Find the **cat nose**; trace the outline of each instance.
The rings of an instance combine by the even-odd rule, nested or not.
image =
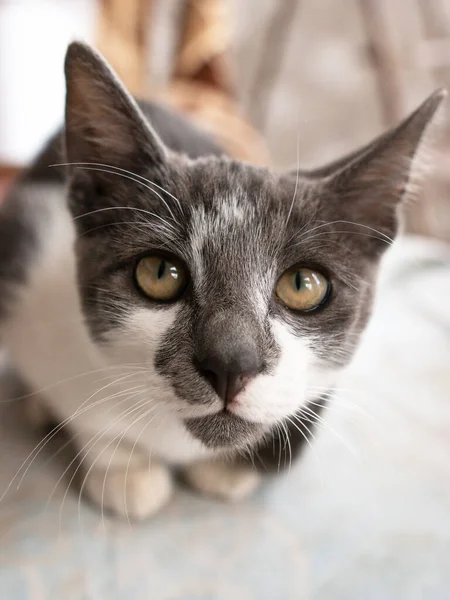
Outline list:
[[[263,364],[256,350],[252,347],[241,347],[231,354],[228,352],[221,352],[219,348],[212,352],[208,352],[201,360],[197,360],[197,367],[205,379],[207,379],[217,394],[224,402],[226,406],[234,400],[238,394],[242,391],[252,378],[262,371]]]

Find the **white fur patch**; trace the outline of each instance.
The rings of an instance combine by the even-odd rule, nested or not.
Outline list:
[[[141,520],[149,517],[156,513],[167,503],[171,496],[173,488],[170,474],[167,468],[153,460],[148,466],[139,468],[119,469],[113,467],[105,471],[101,469],[92,469],[87,477],[84,488],[89,497],[102,509],[112,513],[116,516],[132,520]]]
[[[192,464],[185,469],[185,475],[189,483],[195,488],[205,494],[225,501],[232,502],[243,500],[253,493],[261,481],[261,477],[255,470],[248,468],[219,461],[204,461]]]
[[[143,393],[149,416],[149,423],[141,437],[141,442],[161,457],[170,462],[181,464],[210,454],[202,444],[188,433],[181,419],[181,403],[167,379],[157,373],[154,369],[155,356],[164,335],[176,320],[178,309],[176,305],[164,310],[139,309],[134,311],[119,330],[110,332],[107,343],[103,348],[110,364],[135,364],[146,368],[140,379],[144,387]],[[192,413],[184,416],[194,416]],[[130,428],[130,434],[135,432]]]
[[[312,383],[326,388],[331,382],[331,373],[326,369],[321,368],[311,348],[311,340],[300,338],[289,331],[287,326],[276,320],[272,320],[271,327],[276,340],[281,349],[281,354],[273,374],[261,375],[252,380],[244,391],[237,399],[232,409],[234,413],[243,418],[252,421],[268,425],[272,425],[291,415],[295,414],[299,408],[306,404],[311,395],[317,396],[317,391],[312,395],[308,386]]]

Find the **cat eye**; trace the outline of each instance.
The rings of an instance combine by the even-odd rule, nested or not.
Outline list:
[[[150,255],[140,259],[135,270],[135,281],[140,290],[147,296],[152,299],[166,302],[175,300],[181,296],[185,289],[188,281],[188,276],[186,268],[179,260],[159,255]]]
[[[276,289],[276,294],[281,301],[290,309],[304,312],[309,312],[315,310],[325,303],[329,296],[330,288],[330,284],[327,278],[319,272],[311,269],[298,267],[293,267],[282,275],[277,284]]]

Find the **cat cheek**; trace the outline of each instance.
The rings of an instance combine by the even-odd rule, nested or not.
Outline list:
[[[149,370],[153,371],[153,363],[157,352],[168,330],[172,327],[176,320],[178,310],[174,305],[164,310],[156,310],[141,308],[133,310],[124,321],[120,329],[112,331],[108,337],[108,343],[105,349],[111,358],[119,359],[123,362],[141,361],[148,366]]]

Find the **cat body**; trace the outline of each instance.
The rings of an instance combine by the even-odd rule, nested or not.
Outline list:
[[[209,137],[177,115],[152,103],[135,103],[102,59],[90,48],[74,42],[66,57],[67,98],[65,132],[57,135],[13,187],[0,213],[0,336],[17,371],[34,393],[32,408],[35,416],[50,416],[72,436],[84,473],[83,488],[96,502],[119,515],[142,519],[157,510],[171,497],[171,466],[184,468],[188,480],[200,490],[226,499],[238,499],[253,490],[260,478],[253,464],[279,464],[279,448],[270,456],[275,440],[295,453],[313,425],[326,395],[350,360],[369,317],[380,258],[398,227],[398,206],[407,196],[417,149],[443,95],[438,92],[400,126],[354,154],[319,171],[278,173],[230,159]]]

